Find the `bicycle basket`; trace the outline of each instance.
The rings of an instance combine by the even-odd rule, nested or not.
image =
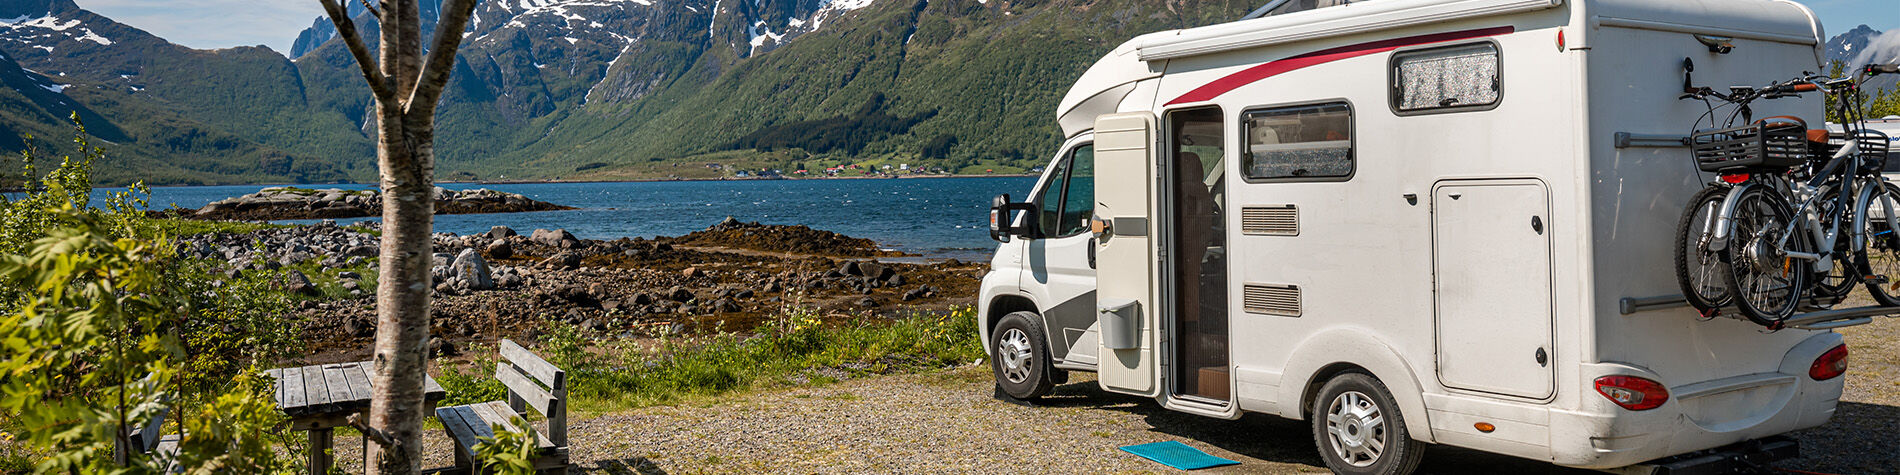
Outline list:
[[[1860,167],[1858,173],[1864,174],[1879,173],[1885,167],[1890,145],[1890,137],[1879,131],[1862,129],[1857,132],[1861,157]],[[1844,133],[1830,133],[1826,156],[1831,156],[1845,146],[1848,135]]]
[[[1783,170],[1803,164],[1807,159],[1806,127],[1800,124],[1771,122],[1724,129],[1702,131],[1692,135],[1692,148],[1699,166],[1703,171],[1717,172],[1751,170]]]

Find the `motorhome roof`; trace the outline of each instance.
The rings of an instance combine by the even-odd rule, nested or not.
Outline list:
[[[1563,6],[1567,0],[1368,0],[1348,4],[1208,26],[1146,35],[1138,39],[1140,60],[1157,61],[1272,45],[1393,29],[1455,19],[1526,12]],[[1595,21],[1608,25],[1650,29],[1682,30],[1716,35],[1810,45],[1822,44],[1824,35],[1810,11],[1791,0],[1568,0],[1572,5],[1586,7]]]

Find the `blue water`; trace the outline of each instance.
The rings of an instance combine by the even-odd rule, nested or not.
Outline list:
[[[983,177],[973,178],[661,182],[507,184],[444,184],[451,189],[488,188],[521,194],[533,199],[580,208],[576,210],[522,213],[435,216],[435,231],[462,234],[484,232],[494,225],[506,225],[524,234],[538,228],[563,228],[581,238],[606,239],[681,235],[705,228],[728,216],[770,224],[801,225],[874,240],[885,247],[928,256],[985,259],[996,246],[987,235],[987,210],[992,197],[1003,192],[1022,197],[1034,186],[1034,177]],[[236,185],[232,186],[153,187],[151,201],[153,208],[198,208],[210,202],[255,192],[266,185]],[[369,189],[368,185],[314,185],[318,188]],[[378,219],[338,220],[348,222]]]

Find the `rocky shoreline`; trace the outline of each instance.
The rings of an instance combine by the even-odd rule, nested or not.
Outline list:
[[[193,219],[261,221],[299,219],[339,219],[378,216],[382,214],[382,201],[379,190],[312,189],[291,187],[272,187],[250,194],[213,202],[196,210],[175,210],[164,212],[167,216]],[[436,187],[434,191],[435,211],[437,215],[567,210],[576,208],[530,199],[522,195],[486,189],[454,190]]]
[[[718,332],[749,332],[792,307],[874,318],[971,304],[986,265],[959,262],[891,263],[874,259],[890,255],[872,242],[799,226],[762,225],[728,220],[692,235],[672,238],[597,240],[580,239],[563,230],[535,230],[526,236],[504,226],[473,235],[437,234],[435,240],[433,331],[437,356],[453,356],[461,343],[502,338],[532,338],[565,325],[594,338],[638,338]],[[344,227],[328,223],[182,238],[185,256],[224,261],[223,272],[229,275],[317,263],[314,276],[291,270],[282,281],[286,289],[308,296],[294,313],[310,347],[308,361],[342,361],[365,357],[375,329],[374,307],[376,239],[373,222]],[[708,240],[702,235],[774,235],[774,240]]]

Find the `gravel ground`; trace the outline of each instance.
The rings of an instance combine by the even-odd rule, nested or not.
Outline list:
[[[1080,374],[1036,408],[995,401],[988,367],[970,366],[926,374],[886,376],[847,381],[827,386],[744,394],[701,405],[657,407],[584,418],[572,426],[574,473],[1159,473],[1171,470],[1115,449],[1127,445],[1173,439],[1243,464],[1203,471],[1209,473],[1304,473],[1325,471],[1303,422],[1253,414],[1236,421],[1215,420],[1161,409],[1150,399],[1101,392],[1089,374]],[[1777,468],[1796,473],[1900,473],[1900,382],[1900,319],[1881,319],[1873,324],[1844,330],[1853,353],[1847,391],[1835,419],[1823,427],[1796,433],[1806,457],[1777,464]],[[1421,473],[1588,473],[1525,460],[1448,447],[1430,446]],[[339,436],[339,460],[348,472],[360,470],[359,439]],[[448,440],[435,428],[428,439],[429,466],[448,466]]]

